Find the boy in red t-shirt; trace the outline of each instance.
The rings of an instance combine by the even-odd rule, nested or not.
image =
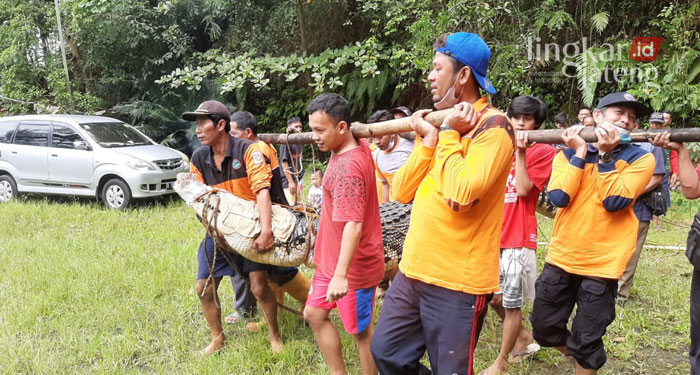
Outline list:
[[[551,173],[553,159],[556,153],[555,147],[545,144],[529,145],[526,131],[538,129],[547,115],[547,106],[541,99],[529,96],[520,96],[513,99],[507,114],[516,131],[516,149],[514,160],[506,186],[504,218],[501,237],[501,251],[500,266],[501,292],[494,295],[490,305],[503,320],[503,335],[500,353],[492,365],[482,373],[487,374],[504,374],[508,367],[508,362],[517,361],[539,350],[539,345],[534,342],[532,335],[522,324],[522,314],[521,309],[525,301],[532,302],[534,298],[535,282],[537,274],[536,258],[537,240],[537,221],[535,213],[539,194],[546,186]]]
[[[307,109],[314,141],[321,151],[331,151],[332,155],[328,164],[323,182],[322,212],[313,261],[318,265],[304,312],[305,321],[309,322],[332,375],[345,374],[340,338],[337,330],[327,316],[336,306],[346,331],[354,336],[358,347],[363,374],[377,375],[377,369],[370,351],[370,344],[374,330],[372,323],[375,290],[384,273],[384,254],[374,169],[371,153],[368,143],[354,139],[349,128],[350,107],[348,101],[336,94],[322,94],[311,101]]]

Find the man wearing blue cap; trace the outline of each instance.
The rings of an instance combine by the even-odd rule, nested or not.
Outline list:
[[[487,104],[487,98],[480,95],[480,88],[493,94],[496,90],[486,76],[491,50],[478,35],[461,32],[442,36],[436,41],[433,68],[428,77],[435,109],[455,108],[454,112],[447,117],[439,130],[422,118],[431,110],[417,111],[412,117],[414,130],[421,138],[404,166],[394,176],[392,190],[396,200],[405,203],[413,201],[413,212],[398,273],[386,296],[371,347],[380,374],[430,374],[419,361],[427,349],[433,374],[472,374],[475,348],[489,301],[499,288],[499,265],[500,237],[504,208],[503,191],[510,170],[514,148],[513,129],[504,113]]]
[[[648,115],[650,110],[627,92],[606,94],[592,114],[596,122],[597,148],[588,145],[579,135],[584,126],[570,127],[563,132],[562,141],[569,147],[556,155],[553,164],[553,170],[547,192],[552,203],[558,207],[545,265],[536,283],[535,299],[531,316],[534,337],[541,346],[556,348],[565,355],[573,357],[577,375],[596,374],[607,360],[602,338],[607,328],[615,318],[615,301],[618,281],[635,250],[639,222],[633,211],[633,203],[643,192],[654,172],[655,161],[653,155],[630,142],[629,131],[633,129],[637,118]],[[570,330],[566,328],[575,305],[577,309]]]

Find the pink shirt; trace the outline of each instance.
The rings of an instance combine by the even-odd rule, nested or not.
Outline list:
[[[329,279],[334,275],[339,256],[343,232],[346,222],[363,222],[361,238],[347,274],[349,289],[362,289],[377,285],[384,275],[384,254],[373,160],[368,144],[362,139],[359,146],[342,154],[332,154],[323,181],[322,215],[316,244],[314,260],[317,266],[317,271]]]

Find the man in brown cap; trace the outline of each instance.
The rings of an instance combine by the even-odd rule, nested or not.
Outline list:
[[[240,198],[256,201],[261,225],[261,232],[254,242],[254,248],[261,252],[269,251],[275,244],[271,229],[271,202],[287,204],[282,188],[279,174],[273,175],[270,164],[266,162],[264,154],[257,144],[250,141],[230,136],[230,114],[227,108],[218,101],[211,100],[203,103],[194,111],[183,113],[182,119],[197,122],[196,134],[203,146],[194,152],[191,162],[191,171],[200,182],[228,191]],[[200,244],[198,256],[199,263],[196,288],[204,314],[212,334],[212,341],[201,353],[210,354],[222,348],[225,344],[217,292],[219,284],[223,276],[232,276],[236,273],[233,266],[223,258],[215,260],[214,241],[209,236]],[[269,325],[269,341],[274,352],[281,352],[284,348],[277,323],[277,307],[275,297],[268,283],[268,278],[281,285],[294,278],[297,269],[256,263],[237,254],[232,258],[236,269],[242,273],[242,277],[249,278],[251,289],[257,300]]]

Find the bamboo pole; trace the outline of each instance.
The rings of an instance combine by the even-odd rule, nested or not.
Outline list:
[[[370,124],[355,122],[351,124],[351,131],[356,138],[365,138],[413,131],[410,117],[403,118]],[[648,138],[653,138],[657,133],[669,132],[671,142],[700,142],[700,128],[672,128],[670,129],[655,129],[637,130],[630,133],[630,137],[633,142],[648,142]],[[272,133],[259,134],[258,137],[265,142],[275,144],[313,144],[311,132],[294,134]],[[561,136],[563,129],[530,130],[528,137],[531,142],[550,144],[562,144]],[[439,127],[447,116],[451,113],[453,108],[429,113],[425,119],[434,126]],[[579,134],[587,142],[598,142],[593,128],[586,128]]]

